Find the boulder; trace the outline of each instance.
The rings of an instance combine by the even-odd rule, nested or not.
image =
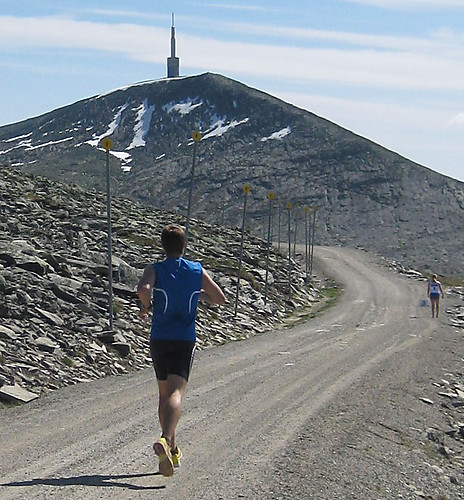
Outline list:
[[[129,343],[125,342],[115,342],[111,344],[111,347],[118,351],[121,356],[123,357],[127,357],[131,352],[131,346]]]
[[[52,353],[59,347],[56,343],[49,338],[45,336],[42,336],[35,339],[35,344],[38,348],[39,350],[47,352]]]
[[[18,335],[11,329],[7,327],[0,325],[0,338],[2,338],[13,341],[17,339],[18,337]]]
[[[36,399],[40,396],[39,395],[23,388],[17,384],[13,385],[4,385],[0,387],[0,399],[15,403],[27,403]]]
[[[17,267],[21,268],[27,271],[32,272],[40,276],[45,276],[48,272],[53,271],[51,267],[47,262],[42,259],[38,257],[31,257],[23,262],[17,262]]]
[[[53,325],[58,326],[63,326],[64,322],[59,316],[55,314],[45,310],[36,307],[36,311],[48,322]]]

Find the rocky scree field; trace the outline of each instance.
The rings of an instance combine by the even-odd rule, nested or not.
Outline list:
[[[144,268],[149,262],[162,258],[159,236],[164,225],[171,222],[185,224],[182,217],[150,208],[122,199],[112,199],[114,330],[109,332],[107,242],[107,208],[105,195],[23,173],[13,168],[1,168],[0,176],[0,397],[10,401],[29,401],[42,394],[60,387],[110,375],[120,374],[150,366],[148,343],[149,325],[138,318],[138,302],[135,289]],[[300,314],[307,315],[309,306],[318,302],[318,291],[313,284],[306,284],[304,262],[292,259],[292,290],[288,294],[288,258],[274,248],[270,249],[267,303],[264,299],[267,250],[265,242],[249,234],[245,234],[239,303],[236,318],[234,312],[241,231],[219,227],[193,220],[191,224],[188,257],[202,262],[225,291],[227,304],[219,308],[201,304],[197,320],[199,349],[271,330]]]

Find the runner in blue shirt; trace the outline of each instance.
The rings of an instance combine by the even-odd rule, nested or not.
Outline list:
[[[150,350],[159,390],[158,416],[162,432],[161,437],[154,443],[153,448],[159,459],[159,470],[165,476],[173,476],[174,468],[180,465],[181,452],[175,441],[175,430],[180,417],[183,398],[193,361],[196,340],[195,319],[198,301],[203,300],[211,304],[225,304],[225,296],[219,287],[202,267],[200,263],[187,260],[183,258],[186,245],[186,235],[181,227],[172,224],[165,227],[162,232],[161,242],[167,258],[163,261],[147,266],[139,283],[137,291],[141,302],[139,316],[145,319],[151,310],[152,322],[150,337]]]

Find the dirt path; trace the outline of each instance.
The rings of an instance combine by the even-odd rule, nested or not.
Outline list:
[[[181,469],[169,480],[157,474],[151,444],[158,431],[155,418],[155,385],[151,371],[68,387],[28,405],[0,412],[0,499],[32,498],[37,499],[151,499],[155,498],[211,500],[245,498],[365,499],[420,498],[463,498],[464,476],[456,472],[452,482],[444,464],[440,476],[436,460],[426,455],[421,432],[445,418],[438,407],[421,402],[433,380],[443,376],[443,367],[459,361],[458,355],[449,348],[457,334],[443,323],[445,319],[431,320],[428,310],[419,307],[423,284],[399,276],[379,266],[365,253],[343,249],[321,248],[317,250],[318,265],[344,286],[341,303],[304,325],[203,351],[197,355],[177,436],[185,454]],[[443,490],[449,496],[438,496]]]

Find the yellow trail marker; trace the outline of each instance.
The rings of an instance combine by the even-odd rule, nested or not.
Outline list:
[[[110,138],[106,137],[107,138],[103,138],[101,142],[101,146],[106,150],[108,151],[112,149],[113,145],[113,141]]]
[[[201,132],[197,131],[195,131],[192,133],[192,137],[195,142],[199,142],[201,140],[202,136]]]
[[[249,184],[247,184],[243,186],[243,193],[245,194],[249,194],[251,192],[251,188]]]

